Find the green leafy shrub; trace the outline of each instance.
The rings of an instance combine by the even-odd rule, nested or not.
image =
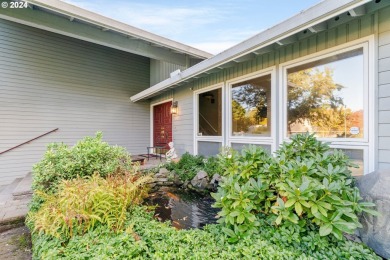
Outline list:
[[[236,242],[240,239],[251,235],[256,231],[259,224],[257,214],[265,210],[269,210],[271,206],[271,202],[274,196],[273,192],[268,190],[268,186],[263,184],[259,174],[263,169],[268,167],[272,161],[270,155],[262,149],[255,146],[249,146],[239,154],[231,149],[225,149],[223,153],[219,155],[221,164],[225,166],[225,171],[217,193],[211,195],[217,200],[213,207],[222,208],[218,215],[221,216],[218,223],[224,223],[226,227],[222,230],[230,236],[229,242]]]
[[[205,158],[204,156],[196,155],[192,155],[188,153],[183,154],[178,162],[172,162],[163,166],[171,171],[175,171],[179,176],[181,180],[191,180],[194,178],[198,171],[202,170],[206,171],[210,176],[221,171],[219,167],[218,159],[214,157]]]
[[[353,233],[360,225],[357,214],[363,211],[373,214],[377,213],[371,209],[374,204],[361,201],[358,189],[353,186],[353,179],[348,168],[351,164],[347,156],[340,151],[331,151],[328,145],[315,139],[313,135],[305,134],[292,137],[292,143],[284,143],[276,153],[276,158],[270,156],[260,148],[253,146],[242,151],[241,155],[233,152],[229,156],[223,155],[220,161],[226,169],[222,183],[217,193],[212,195],[216,200],[215,207],[221,208],[220,217],[220,222],[225,224],[225,231],[230,237],[230,241],[234,242],[258,230],[260,216],[264,217],[271,223],[278,225],[295,225],[303,227],[314,223],[321,236],[332,234],[338,239],[342,239],[342,233]]]
[[[130,206],[140,204],[147,193],[145,184],[152,179],[150,176],[140,176],[128,173],[111,175],[104,179],[96,173],[91,177],[83,178],[78,178],[71,180],[64,180],[59,183],[57,194],[46,194],[38,191],[45,200],[38,211],[28,213],[27,222],[32,229],[32,233],[40,232],[60,238],[67,239],[77,234],[83,234],[99,225],[106,225],[110,230],[119,231],[123,229],[126,214]]]
[[[226,236],[222,231],[220,225],[207,225],[204,230],[195,229],[191,230],[176,230],[167,223],[160,223],[152,219],[152,214],[148,213],[141,207],[136,207],[128,214],[125,231],[116,233],[104,226],[100,226],[82,235],[75,235],[68,241],[43,234],[33,234],[33,259],[40,259],[225,259],[350,259],[381,260],[371,250],[362,244],[346,241],[340,241],[328,236],[324,237],[319,236],[318,232],[310,232],[300,239],[300,233],[297,233],[296,228],[284,227],[277,229],[265,222],[259,228],[259,233],[243,239],[234,244],[229,244]]]
[[[33,166],[33,190],[37,190],[45,192],[52,193],[56,191],[58,183],[63,179],[67,180],[75,178],[78,176],[83,177],[93,175],[96,171],[100,176],[104,177],[121,169],[126,170],[131,169],[131,160],[130,156],[123,147],[115,146],[111,146],[107,143],[102,141],[102,133],[98,132],[95,137],[86,137],[78,142],[72,147],[62,143],[53,143],[49,145],[44,155],[42,160]]]

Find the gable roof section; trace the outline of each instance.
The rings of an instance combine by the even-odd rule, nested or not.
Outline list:
[[[180,65],[185,66],[192,63],[196,63],[212,56],[211,54],[181,43],[165,38],[143,30],[112,19],[75,6],[58,0],[27,0],[30,8],[25,8],[16,10],[8,8],[0,8],[0,18],[60,34],[121,50],[158,60],[161,60]]]
[[[264,52],[267,48],[276,43],[280,45],[284,42],[288,43],[289,38],[304,30],[314,31],[318,28],[322,27],[321,24],[331,18],[350,11],[351,16],[358,16],[366,13],[366,9],[361,7],[372,0],[325,0],[314,6],[246,40],[236,45],[225,51],[199,63],[187,69],[175,76],[167,79],[129,98],[134,102],[150,98],[170,89],[175,88],[179,84],[195,77],[200,77],[201,75],[214,70],[232,62],[238,62],[250,59],[253,56]]]

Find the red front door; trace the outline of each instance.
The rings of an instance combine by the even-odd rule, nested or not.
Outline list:
[[[154,106],[153,113],[153,142],[154,146],[162,146],[166,148],[169,148],[168,143],[172,141],[173,140],[172,135],[172,116],[170,112],[172,102],[168,102],[158,105]]]

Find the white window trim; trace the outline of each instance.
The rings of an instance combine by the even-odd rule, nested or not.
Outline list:
[[[153,109],[154,111],[154,106],[160,105],[169,102],[173,102],[173,98],[170,98],[168,99],[154,103],[153,102],[150,106],[150,146],[154,146],[154,136],[153,132],[154,128],[154,116]],[[172,142],[174,139],[173,116],[172,119]]]
[[[351,50],[363,47],[364,71],[364,138],[360,139],[345,139],[341,140],[337,138],[319,138],[320,141],[330,142],[330,146],[336,148],[355,149],[364,148],[364,175],[375,170],[375,98],[375,36],[371,35],[351,42],[305,56],[279,65],[279,92],[280,96],[279,109],[279,144],[290,140],[287,136],[287,82],[287,69],[293,67],[313,61],[318,60]]]
[[[331,143],[330,147],[332,148],[339,149],[359,150],[363,150],[363,165],[364,163],[363,169],[363,173],[366,174],[370,172],[369,157],[369,146],[365,145],[350,146],[348,145],[332,145]]]
[[[277,123],[276,110],[277,106],[276,79],[276,66],[271,66],[266,69],[258,71],[239,77],[226,81],[227,90],[226,91],[226,107],[227,127],[226,131],[227,133],[226,137],[227,139],[226,143],[231,147],[231,143],[250,144],[262,144],[271,146],[271,152],[274,152],[276,148]],[[232,97],[232,88],[234,84],[239,83],[243,81],[253,79],[259,77],[265,76],[267,75],[271,75],[271,129],[270,136],[267,137],[263,136],[232,136],[232,107],[231,103]]]
[[[214,85],[197,90],[193,91],[193,101],[194,107],[193,112],[194,110],[193,123],[194,128],[193,137],[194,142],[193,145],[193,154],[198,156],[198,141],[211,142],[220,142],[223,147],[225,144],[224,140],[225,134],[225,114],[226,116],[225,107],[225,89],[223,83],[219,83]],[[222,135],[220,136],[198,136],[199,122],[198,116],[199,110],[199,94],[201,94],[213,90],[218,89],[221,88],[221,97],[222,105],[221,103],[222,115],[222,127],[221,125]]]
[[[232,143],[246,145],[259,145],[270,146],[270,150],[272,154],[276,149],[274,142],[270,143],[265,142],[261,141],[252,141],[238,140],[230,140],[227,144],[228,147],[232,147]]]

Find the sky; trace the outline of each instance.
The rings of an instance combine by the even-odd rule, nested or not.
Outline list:
[[[214,54],[221,52],[278,23],[320,2],[320,0],[215,0],[187,0],[175,1],[167,0],[163,1],[155,0],[140,1],[130,0],[64,0],[64,1],[136,27]]]

